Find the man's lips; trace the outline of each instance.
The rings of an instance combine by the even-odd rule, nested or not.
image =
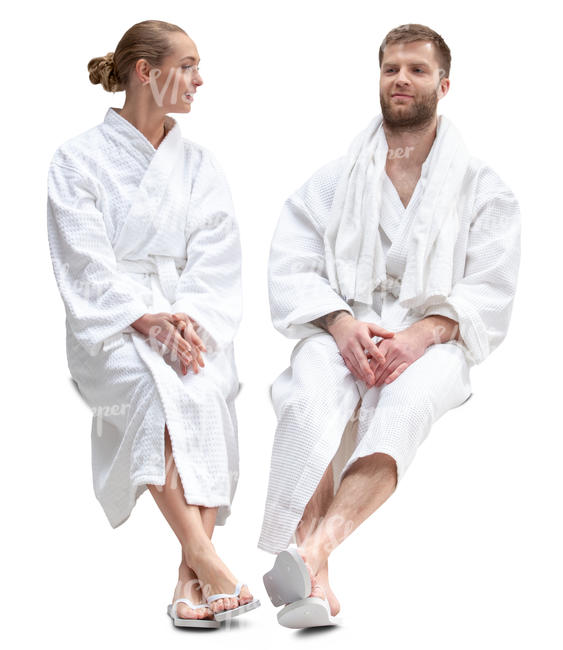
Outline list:
[[[397,94],[393,94],[392,97],[400,97],[411,98],[413,97],[409,95],[396,93]]]

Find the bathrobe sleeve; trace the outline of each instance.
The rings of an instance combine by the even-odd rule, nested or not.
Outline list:
[[[334,173],[334,164],[316,173],[313,178],[285,202],[275,230],[270,250],[268,270],[270,308],[273,325],[280,332],[289,338],[304,338],[319,332],[320,328],[309,322],[332,311],[345,310],[354,315],[353,311],[346,301],[330,286],[326,270],[322,224],[333,193],[337,177]],[[321,187],[325,192],[318,192]]]
[[[199,325],[198,334],[205,344],[209,353],[228,345],[233,341],[242,316],[241,269],[241,249],[238,225],[235,219],[230,191],[222,169],[210,152],[204,150],[192,191],[188,219],[188,235],[186,253],[187,261],[178,282],[175,302],[172,306],[172,313],[183,312],[196,320]]]
[[[501,343],[507,333],[516,287],[520,256],[520,215],[519,204],[511,191],[491,168],[485,167],[480,173],[473,212],[474,216],[469,230],[464,275],[453,287],[448,299],[442,304],[428,309],[424,315],[441,315],[451,318],[459,323],[461,341],[465,346],[473,363],[480,363]]]
[[[55,153],[48,174],[47,221],[49,245],[56,282],[64,303],[68,323],[75,337],[92,357],[98,353],[105,340],[122,331],[148,311],[145,303],[135,292],[134,286],[116,269],[116,258],[107,233],[103,215],[96,206],[96,193],[91,180],[67,158]]]

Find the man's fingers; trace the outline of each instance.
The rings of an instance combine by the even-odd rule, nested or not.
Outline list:
[[[409,364],[407,362],[403,362],[390,374],[387,377],[384,381],[385,384],[388,384],[397,379],[400,374],[407,368]]]
[[[357,373],[356,369],[353,366],[345,357],[343,357],[345,364],[350,372],[355,378],[357,374]]]
[[[367,352],[377,363],[381,364],[385,364],[385,357],[382,351],[375,343],[371,338],[364,341],[364,348]]]
[[[342,355],[346,364],[348,368],[351,372],[354,377],[359,380],[363,380],[362,373],[355,359],[351,356],[347,357]]]
[[[383,328],[378,325],[372,323],[368,323],[368,325],[371,335],[372,336],[376,335],[382,338],[390,338],[394,337],[394,333],[387,330]]]
[[[361,372],[361,376],[363,380],[366,384],[370,385],[374,379],[374,375],[363,350],[358,345],[358,349],[353,351],[356,360]]]
[[[391,366],[395,367],[395,358],[390,358],[385,365],[380,365],[375,373],[375,379],[374,386],[381,386],[383,378],[387,376],[388,371]]]
[[[408,364],[401,356],[397,356],[384,368],[377,381],[377,385],[382,386],[393,373],[400,367],[405,363]]]

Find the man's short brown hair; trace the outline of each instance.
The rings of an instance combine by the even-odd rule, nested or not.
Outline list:
[[[451,54],[449,48],[441,36],[433,30],[426,26],[419,24],[405,24],[392,29],[385,37],[379,49],[379,63],[381,67],[385,48],[389,45],[399,43],[408,43],[418,41],[427,41],[433,43],[435,50],[436,58],[440,67],[444,72],[439,76],[442,78],[449,78],[451,62]]]

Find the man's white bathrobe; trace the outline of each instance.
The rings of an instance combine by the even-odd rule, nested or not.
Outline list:
[[[273,238],[269,264],[270,307],[274,326],[287,337],[300,339],[291,354],[291,365],[277,377],[270,390],[278,421],[272,453],[268,491],[258,548],[276,554],[287,547],[305,508],[332,458],[336,490],[345,471],[356,459],[377,452],[387,453],[396,461],[399,483],[432,425],[446,411],[460,405],[471,396],[469,367],[483,360],[505,337],[512,307],[519,262],[520,217],[518,204],[512,192],[490,167],[471,156],[464,180],[464,200],[459,206],[460,226],[454,252],[452,289],[448,299],[421,312],[402,306],[399,301],[400,286],[406,263],[409,245],[428,174],[429,155],[421,168],[421,176],[406,209],[403,205],[393,184],[386,173],[382,179],[379,228],[387,275],[385,290],[374,291],[372,306],[341,296],[332,288],[327,275],[324,237],[337,184],[345,166],[346,156],[324,166],[286,201]],[[376,323],[391,331],[399,331],[428,315],[442,315],[460,322],[462,341],[433,345],[391,384],[367,389],[365,382],[355,379],[347,368],[332,336],[309,322],[335,310],[346,310],[360,320]]]
[[[67,352],[69,370],[93,414],[91,436],[94,491],[113,527],[121,525],[129,516],[137,499],[149,484],[165,484],[164,426],[168,426],[174,458],[187,503],[219,507],[217,524],[224,525],[236,488],[238,473],[237,425],[234,402],[239,386],[234,356],[233,339],[241,318],[240,243],[229,190],[220,168],[209,151],[182,137],[178,122],[166,116],[167,133],[157,150],[117,109],[109,108],[103,123],[64,143],[53,155],[48,176],[48,235],[55,276],[66,310]],[[199,323],[199,333],[209,351],[203,355],[205,365],[196,375],[190,367],[185,377],[164,344],[152,342],[129,326],[143,314],[185,312]]]

